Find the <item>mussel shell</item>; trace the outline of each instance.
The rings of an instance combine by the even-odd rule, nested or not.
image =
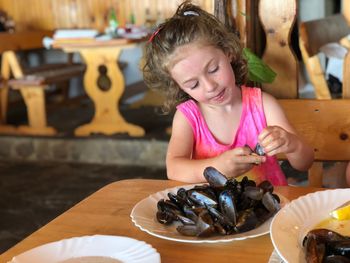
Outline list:
[[[280,204],[279,203],[270,192],[266,192],[263,196],[262,198],[262,202],[266,209],[273,213],[277,212],[280,208]]]
[[[185,236],[197,236],[198,234],[198,229],[196,225],[180,225],[176,228],[179,233]]]
[[[178,216],[177,214],[176,219],[179,221],[184,225],[195,225],[196,223],[197,222],[185,216],[179,215]]]
[[[318,229],[314,229],[308,232],[303,241],[303,245],[305,245],[305,242],[310,238],[315,238],[318,243],[324,243],[334,241],[340,241],[349,240],[350,238],[342,235],[334,231],[327,229],[322,228]]]
[[[207,209],[209,213],[215,222],[218,222],[227,229],[228,227],[232,227],[234,226],[234,222],[229,220],[219,211],[216,209],[212,207],[207,207]]]
[[[264,192],[262,188],[258,187],[251,186],[247,186],[246,188],[245,186],[244,192],[243,192],[245,196],[249,197],[250,199],[257,200],[261,200],[263,196]]]
[[[215,231],[219,234],[222,235],[227,235],[228,233],[224,226],[218,222],[214,222]]]
[[[176,214],[181,214],[182,212],[178,206],[172,202],[173,201],[167,200],[162,199],[158,201],[157,204],[158,211],[162,211],[162,212],[166,211],[170,211]]]
[[[170,192],[167,195],[170,201],[174,203],[180,210],[183,205],[184,203],[184,201],[178,197],[179,196]]]
[[[323,259],[323,263],[350,263],[350,258],[344,256],[336,255],[330,255],[328,256]]]
[[[308,237],[304,243],[306,256],[306,261],[309,262],[322,262],[325,255],[325,245],[323,244],[318,244],[316,239],[314,235],[313,237],[312,235]]]
[[[176,218],[176,216],[172,213],[168,211],[157,211],[156,216],[158,222],[162,224],[168,225],[172,223]]]
[[[242,211],[238,217],[236,226],[235,227],[236,232],[245,232],[253,229],[257,227],[260,223],[253,209],[248,209],[243,211]]]
[[[251,180],[246,176],[244,176],[241,181],[240,183],[242,188],[242,191],[244,191],[245,187],[250,186],[256,187],[254,186],[256,186],[256,182],[252,180]]]
[[[220,188],[224,187],[227,181],[228,180],[226,176],[221,173],[216,169],[213,167],[208,167],[204,170],[203,174],[205,178],[209,184],[211,186],[214,188]]]
[[[198,218],[197,214],[199,214],[199,212],[197,212],[191,207],[186,204],[181,208],[183,209],[183,213],[184,213],[186,217],[196,222]]]
[[[188,191],[188,198],[197,204],[201,206],[217,206],[217,202],[216,198],[214,197],[215,199],[213,199],[213,197],[204,192],[201,192],[194,189],[192,189]]]
[[[225,190],[220,193],[218,202],[219,202],[220,211],[221,211],[224,216],[231,224],[236,225],[237,221],[237,210],[235,201],[233,193],[229,190]]]
[[[262,156],[266,155],[265,154],[263,147],[258,143],[257,143],[255,148],[254,151],[257,155]]]
[[[259,187],[262,189],[263,189],[264,192],[268,192],[273,193],[274,189],[274,187],[271,183],[270,181],[266,180],[262,181],[258,186]]]
[[[326,242],[326,248],[327,254],[339,255],[347,257],[350,259],[350,240],[342,240],[340,241],[334,241]]]
[[[202,211],[199,216],[196,224],[198,231],[197,237],[206,237],[211,235],[215,233],[215,230],[214,223],[210,215],[207,210]]]

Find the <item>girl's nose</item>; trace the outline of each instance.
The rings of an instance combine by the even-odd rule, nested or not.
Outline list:
[[[208,92],[212,92],[216,90],[217,85],[216,81],[210,78],[205,78],[204,80],[204,84],[203,82],[206,91]]]

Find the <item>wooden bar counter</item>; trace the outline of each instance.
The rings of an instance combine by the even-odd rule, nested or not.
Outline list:
[[[157,180],[133,179],[131,180],[124,180],[112,183],[104,187],[76,205],[1,255],[0,256],[0,262],[6,262],[10,260],[15,256],[30,249],[46,243],[72,237],[97,234],[106,235],[110,235],[125,236],[144,241],[153,246],[160,254],[162,262],[268,262],[273,249],[269,234],[254,238],[238,241],[211,244],[205,243],[187,243],[171,241],[163,239],[150,235],[136,227],[131,220],[130,215],[133,207],[141,200],[156,192],[177,186],[183,185],[183,183],[167,180]],[[294,199],[302,195],[320,190],[319,188],[299,187],[277,187],[276,191],[290,200]]]

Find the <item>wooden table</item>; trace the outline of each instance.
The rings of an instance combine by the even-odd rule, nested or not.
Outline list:
[[[92,235],[97,234],[126,236],[144,241],[150,244],[161,254],[161,262],[267,262],[273,250],[273,246],[268,235],[250,239],[225,243],[207,244],[203,243],[199,244],[185,243],[166,240],[152,236],[142,231],[132,223],[130,216],[131,211],[135,204],[155,192],[184,184],[178,182],[167,180],[156,180],[135,179],[131,180],[124,180],[109,184],[76,205],[4,253],[0,257],[0,262],[6,262],[10,260],[15,256],[27,250],[46,243],[77,236]],[[291,200],[305,194],[319,190],[318,188],[300,187],[278,187],[276,191]]]
[[[63,49],[66,52],[79,52],[87,66],[87,69],[84,76],[84,87],[88,95],[93,101],[95,108],[94,116],[91,122],[78,127],[75,131],[75,136],[87,136],[94,133],[100,133],[108,135],[116,133],[127,133],[131,136],[142,136],[146,133],[143,128],[127,122],[121,115],[118,107],[120,98],[123,94],[125,87],[123,75],[118,65],[117,61],[123,49],[135,47],[136,43],[140,42],[143,40],[113,39],[114,40],[102,41],[93,40],[85,42],[77,43],[71,42],[66,44],[57,42],[52,46]],[[105,66],[106,70],[106,75],[110,81],[110,88],[107,90],[101,90],[98,85],[98,80],[101,75],[99,71],[100,66]]]

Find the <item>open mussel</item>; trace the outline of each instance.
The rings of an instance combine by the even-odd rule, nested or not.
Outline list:
[[[204,176],[209,184],[197,185],[189,189],[181,188],[175,193],[168,193],[169,200],[160,200],[157,205],[157,220],[163,224],[170,224],[177,221],[177,231],[183,235],[200,237],[209,236],[215,234],[222,235],[226,235],[248,231],[257,227],[263,223],[277,212],[280,208],[279,200],[278,196],[273,193],[273,186],[269,181],[263,182],[258,185],[252,180],[245,177],[240,181],[233,179],[229,179],[213,167],[207,167],[204,171]]]
[[[247,143],[245,146],[246,148],[247,146],[250,150],[252,155],[253,154],[261,156],[264,156],[265,154],[265,152],[262,146],[258,143],[257,143],[255,147],[254,148],[253,150]]]
[[[308,232],[303,241],[303,245],[305,252],[305,257],[307,262],[310,263],[337,262],[350,262],[350,237],[344,236],[338,233],[328,229],[315,229]]]
[[[215,228],[214,223],[208,211],[203,210],[198,216],[198,219],[195,225],[181,225],[177,227],[177,231],[182,234],[186,236],[191,236],[204,237],[209,236],[215,233]]]

